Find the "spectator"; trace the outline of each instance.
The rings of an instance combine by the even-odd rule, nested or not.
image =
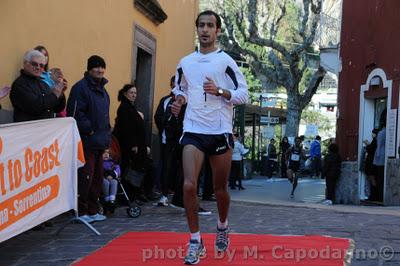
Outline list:
[[[319,178],[321,173],[321,138],[318,134],[315,138],[315,140],[311,143],[310,152],[310,156],[312,163],[313,176],[314,174],[315,176],[315,178]]]
[[[286,153],[287,151],[290,147],[290,145],[288,141],[288,139],[285,135],[282,140],[280,144],[281,164],[281,168],[280,166],[281,172],[281,177],[283,178],[287,178],[287,172],[286,174],[287,168]]]
[[[272,178],[273,173],[276,169],[277,171],[277,162],[278,158],[276,149],[275,144],[275,140],[272,138],[267,148],[267,155],[268,153],[267,162],[267,173],[266,173],[268,178]]]
[[[134,195],[134,198],[138,196],[144,201],[148,201],[148,198],[152,198],[153,181],[152,170],[152,163],[149,157],[150,153],[150,149],[146,144],[146,137],[144,115],[136,109],[135,102],[137,95],[137,88],[132,84],[125,84],[118,94],[118,101],[122,102],[118,108],[113,134],[118,140],[121,150],[121,167],[122,173],[125,173],[128,167],[131,167],[136,170],[145,173],[143,182],[144,194],[148,196],[147,198],[142,195]],[[140,193],[141,191],[136,190],[136,193]]]
[[[67,88],[67,81],[64,77],[63,72],[58,68],[53,68],[48,72],[50,72],[50,76],[51,78],[55,83],[62,82],[64,86],[63,87],[64,94]],[[56,114],[57,117],[65,117],[67,116],[66,109],[65,107],[64,110],[61,111]]]
[[[37,51],[38,51],[44,55],[46,60],[45,66],[44,66],[42,74],[40,76],[43,81],[52,89],[55,85],[55,83],[53,79],[51,78],[49,70],[49,54],[47,50],[44,46],[40,45],[37,46],[33,49]]]
[[[371,200],[375,200],[374,197],[377,196],[372,193],[376,191],[376,189],[375,168],[373,164],[375,153],[377,146],[377,140],[376,138],[379,131],[378,129],[373,129],[372,132],[372,139],[371,143],[368,143],[368,140],[364,140],[365,148],[365,154],[366,152],[364,167],[363,171],[367,177],[368,182],[370,186],[370,192],[369,199]]]
[[[57,83],[61,83],[64,85],[63,90],[63,92],[65,92],[67,88],[68,84],[66,79],[64,77],[60,69],[56,68],[58,73],[56,76],[53,69],[49,69],[49,55],[48,51],[44,46],[40,45],[39,45],[34,48],[34,49],[40,52],[44,55],[46,59],[46,63],[44,67],[44,71],[42,73],[40,77],[50,88],[51,89],[53,89]],[[63,110],[56,114],[56,116],[61,117],[65,117],[66,115],[66,109],[64,108]]]
[[[87,68],[83,78],[72,87],[67,106],[67,112],[68,116],[75,117],[81,137],[86,161],[85,165],[78,170],[78,209],[80,217],[88,222],[103,221],[106,217],[98,213],[98,206],[97,202],[102,190],[103,178],[103,154],[105,149],[109,147],[111,140],[109,114],[110,98],[104,86],[109,82],[104,76],[106,65],[104,59],[97,55],[93,55],[88,59]]]
[[[384,177],[385,163],[385,152],[386,130],[386,109],[381,113],[380,120],[380,129],[377,136],[377,145],[374,156],[373,163],[375,171],[376,186],[371,188],[371,192],[372,200],[377,200],[375,201],[383,202]]]
[[[179,138],[183,131],[177,129],[175,125],[171,125],[175,122],[176,124],[178,119],[172,115],[170,106],[175,99],[172,90],[168,95],[163,97],[159,103],[154,118],[158,130],[160,142],[160,177],[161,191],[162,195],[158,204],[160,206],[168,206],[168,190],[172,188],[176,181],[177,167],[177,163],[178,159],[176,157],[177,146],[179,145]],[[175,75],[170,80],[170,89],[174,89],[175,79]],[[180,131],[180,136],[176,136],[176,130]],[[182,123],[182,117],[180,121]],[[169,130],[166,130],[167,126]],[[169,139],[167,144],[167,138]]]
[[[115,160],[111,157],[110,152],[107,148],[103,154],[103,167],[104,171],[103,188],[103,194],[105,205],[105,209],[113,214],[115,207],[115,201],[117,192],[118,184],[117,178],[118,180],[121,175],[120,167]]]
[[[326,200],[322,203],[326,205],[332,205],[335,200],[335,191],[337,180],[339,179],[341,171],[341,158],[339,154],[338,144],[331,143],[328,148],[328,154],[324,157],[323,168],[323,173],[325,177],[326,181]]]
[[[231,189],[236,189],[236,181],[238,181],[238,186],[239,190],[243,190],[245,189],[242,185],[242,178],[241,165],[243,158],[243,156],[248,152],[247,148],[246,150],[240,141],[239,142],[239,137],[238,133],[233,133],[234,146],[232,154],[232,160],[230,177],[229,184]]]
[[[11,89],[9,86],[4,86],[4,87],[0,89],[0,100],[7,96],[9,93]]]
[[[46,63],[46,59],[43,54],[35,50],[31,50],[24,55],[23,64],[23,68],[19,77],[13,82],[10,94],[11,102],[14,108],[14,121],[17,122],[42,119],[53,118],[55,113],[64,109],[65,105],[65,97],[62,91],[63,87],[63,83],[57,83],[53,89],[51,90],[47,84],[42,81],[40,77],[44,69]]]
[[[0,100],[6,97],[9,93],[11,89],[9,86],[4,86],[4,87],[0,89]],[[1,110],[1,106],[0,104],[0,108]]]

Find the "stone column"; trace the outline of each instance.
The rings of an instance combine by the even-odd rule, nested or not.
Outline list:
[[[399,206],[400,204],[400,159],[388,159],[386,169],[385,168],[386,174],[385,189],[386,189],[384,197],[384,205],[393,206]]]
[[[342,168],[341,175],[337,183],[335,196],[336,195],[335,203],[340,204],[351,204],[358,205],[360,204],[359,191],[359,169],[357,161],[346,161],[342,163]]]

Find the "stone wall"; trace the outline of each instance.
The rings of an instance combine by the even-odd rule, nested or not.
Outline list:
[[[385,183],[386,188],[385,199],[384,204],[390,206],[399,206],[400,204],[400,159],[388,159],[386,173],[386,185]]]
[[[347,161],[342,163],[342,171],[336,187],[336,196],[335,203],[340,204],[352,204],[356,205],[360,204],[359,191],[359,176],[358,163],[353,161]]]

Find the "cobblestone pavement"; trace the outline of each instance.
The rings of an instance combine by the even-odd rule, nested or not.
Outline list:
[[[369,266],[386,265],[400,265],[400,243],[399,216],[393,215],[382,215],[363,213],[347,213],[331,209],[320,209],[290,206],[282,206],[232,201],[229,219],[233,232],[261,234],[290,235],[310,235],[314,234],[350,238],[355,241],[357,251],[365,250],[369,252],[370,259],[362,258],[363,253],[358,253],[359,259],[353,259],[352,265],[365,265]],[[53,234],[70,215],[63,215],[56,218],[54,226],[41,231],[29,231],[0,244],[0,265],[68,265],[100,248],[116,237],[130,231],[164,231],[187,232],[187,227],[184,212],[168,207],[156,207],[149,203],[144,206],[142,215],[138,218],[128,218],[125,212],[125,208],[119,208],[114,215],[105,221],[93,224],[103,235],[97,236],[92,233],[82,224],[70,224],[57,237]],[[202,206],[213,211],[212,215],[200,217],[202,232],[214,232],[216,225],[216,207],[214,202],[201,202]],[[376,252],[387,246],[391,248],[396,252],[390,261],[382,261]]]

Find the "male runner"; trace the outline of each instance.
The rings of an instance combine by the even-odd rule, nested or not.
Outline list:
[[[183,146],[184,198],[184,204],[188,223],[191,235],[187,254],[184,260],[185,264],[197,264],[205,251],[200,235],[198,216],[197,181],[205,154],[209,156],[213,177],[213,181],[219,216],[217,227],[217,234],[215,243],[217,251],[222,252],[226,250],[229,244],[227,219],[230,199],[227,187],[227,183],[231,165],[232,148],[233,144],[232,127],[233,105],[246,103],[248,99],[247,85],[243,75],[232,58],[216,46],[217,37],[221,29],[221,18],[214,12],[209,10],[200,13],[196,20],[196,25],[200,46],[199,50],[183,58],[178,65],[176,75],[176,86],[173,91],[177,97],[172,106],[172,112],[177,116],[183,103],[188,103],[184,119],[184,127],[181,142]]]
[[[297,187],[298,181],[298,177],[297,173],[300,169],[300,160],[305,158],[304,150],[303,149],[301,143],[301,138],[296,136],[294,145],[290,148],[288,149],[287,154],[287,160],[288,164],[287,175],[289,180],[292,184],[292,190],[290,196],[292,199],[294,196],[294,192]]]

